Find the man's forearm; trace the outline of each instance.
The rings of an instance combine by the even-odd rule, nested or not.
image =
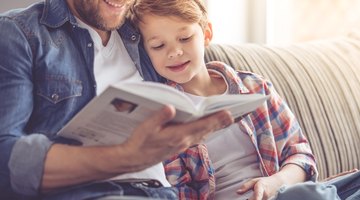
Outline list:
[[[65,145],[55,144],[50,148],[45,161],[45,167],[42,182],[42,191],[46,191],[62,187],[69,186],[86,182],[105,179],[124,173],[136,171],[142,168],[138,163],[132,163],[128,162],[126,151],[122,146],[96,147],[80,147]]]

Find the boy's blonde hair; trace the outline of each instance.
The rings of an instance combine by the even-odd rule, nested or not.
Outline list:
[[[173,16],[178,17],[187,22],[192,23],[199,23],[203,30],[207,27],[208,21],[207,11],[204,4],[201,0],[135,0],[135,1],[129,12],[129,19],[134,25],[138,27],[139,23],[143,20],[143,16],[147,14],[162,16]]]

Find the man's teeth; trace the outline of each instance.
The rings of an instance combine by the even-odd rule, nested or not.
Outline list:
[[[114,7],[115,7],[119,8],[123,6],[122,5],[116,4],[112,2],[108,1],[110,0],[105,0],[106,3]]]

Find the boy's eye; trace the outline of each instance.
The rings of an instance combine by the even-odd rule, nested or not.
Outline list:
[[[185,42],[191,39],[193,37],[191,36],[187,37],[181,38],[180,39],[181,42]]]
[[[165,44],[161,44],[156,46],[151,47],[152,49],[157,50],[161,49],[164,45]]]

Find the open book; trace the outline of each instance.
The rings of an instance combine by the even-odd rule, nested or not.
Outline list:
[[[104,145],[119,144],[126,140],[137,126],[146,119],[150,117],[157,111],[167,104],[173,105],[176,109],[176,115],[172,122],[186,122],[191,121],[221,110],[226,109],[230,111],[235,119],[254,110],[266,100],[267,96],[256,94],[228,95],[219,95],[208,97],[204,97],[202,101],[196,105],[186,94],[171,87],[164,84],[151,82],[123,82],[109,87],[105,91],[91,101],[66,125],[60,131],[57,135],[77,140],[84,145]]]

